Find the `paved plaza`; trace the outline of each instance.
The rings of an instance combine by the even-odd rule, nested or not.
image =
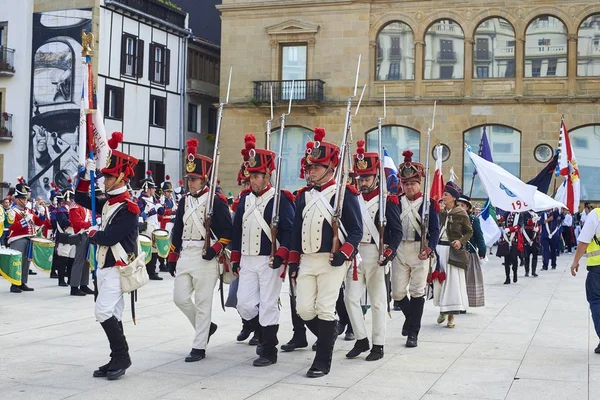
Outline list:
[[[137,326],[133,326],[128,306],[124,322],[133,364],[122,379],[112,382],[92,377],[92,371],[108,360],[108,343],[103,331],[93,318],[93,297],[74,297],[42,273],[29,278],[35,293],[9,294],[9,284],[3,280],[0,293],[0,399],[270,399],[421,399],[425,400],[468,399],[600,399],[600,356],[592,353],[598,341],[592,326],[584,291],[585,267],[575,279],[567,271],[573,256],[562,255],[557,270],[541,271],[538,278],[524,278],[521,266],[518,284],[503,285],[504,273],[500,260],[494,256],[484,266],[486,308],[471,309],[466,315],[457,316],[455,330],[436,324],[437,310],[430,301],[426,304],[418,349],[406,349],[400,333],[404,318],[400,312],[393,312],[388,328],[384,360],[366,363],[363,357],[351,360],[344,357],[354,343],[337,340],[331,374],[318,380],[304,377],[314,354],[309,348],[281,354],[276,365],[264,368],[252,367],[256,348],[234,341],[242,325],[234,309],[220,310],[219,293],[214,296],[213,319],[219,326],[208,347],[206,360],[187,364],[183,360],[191,348],[193,328],[171,300],[172,278],[163,272],[164,282],[152,281],[140,291],[137,307]],[[284,288],[279,339],[282,344],[291,338],[288,292]]]

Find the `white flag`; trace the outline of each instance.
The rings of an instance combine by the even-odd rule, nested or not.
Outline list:
[[[103,114],[99,105],[96,111],[93,116],[93,129],[95,149],[96,149],[95,154],[96,164],[100,170],[105,167],[110,156],[110,149],[107,142],[106,134],[103,119]]]
[[[86,137],[87,133],[86,118],[86,110],[87,106],[86,101],[86,91],[85,87],[87,82],[87,68],[88,67],[84,66],[83,71],[83,83],[80,106],[79,136],[78,145],[78,160],[80,166],[84,166],[87,157],[86,150],[86,144],[87,142]]]
[[[531,210],[534,208],[536,187],[525,183],[499,166],[484,159],[471,151],[468,147],[467,153],[475,166],[478,175],[489,197],[491,203],[496,207],[505,211],[520,212]]]

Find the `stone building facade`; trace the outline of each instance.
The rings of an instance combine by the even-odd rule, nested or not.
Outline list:
[[[361,53],[359,85],[367,85],[361,109],[352,126],[354,142],[363,137],[372,147],[378,117],[382,115],[383,91],[387,93],[387,118],[384,122],[384,143],[396,164],[400,163],[402,150],[408,146],[422,163],[427,155],[426,132],[431,122],[433,101],[437,101],[437,113],[431,141],[446,144],[445,174],[452,166],[468,193],[473,169],[464,159],[463,145],[466,141],[476,149],[485,126],[495,161],[524,180],[532,178],[543,166],[558,145],[561,116],[571,132],[582,175],[582,198],[600,201],[600,191],[594,183],[600,176],[593,152],[600,148],[600,109],[597,103],[600,92],[600,4],[596,1],[570,1],[562,6],[551,0],[540,0],[533,3],[488,0],[474,3],[462,1],[325,0],[224,0],[220,8],[222,16],[221,82],[226,82],[229,66],[233,67],[230,103],[225,109],[222,127],[220,176],[225,190],[234,190],[244,133],[255,132],[261,146],[265,143],[265,123],[269,115],[269,91],[273,87],[277,116],[283,112],[290,95],[291,79],[296,79],[293,110],[286,122],[287,129],[284,135],[284,185],[291,189],[300,187],[303,183],[298,177],[300,155],[305,143],[312,138],[312,128],[322,125],[328,133],[328,141],[341,141],[347,100],[353,89],[358,57]],[[276,115],[272,147],[276,148],[279,135]],[[473,196],[484,197],[476,181]],[[224,99],[227,87],[221,84],[220,95]]]

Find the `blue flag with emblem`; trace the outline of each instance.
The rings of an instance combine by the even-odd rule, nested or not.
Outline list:
[[[484,126],[479,149],[478,155],[485,160],[493,163],[493,160],[490,146],[487,137],[486,130],[486,126]],[[477,175],[477,169],[475,169],[473,173],[473,177]]]

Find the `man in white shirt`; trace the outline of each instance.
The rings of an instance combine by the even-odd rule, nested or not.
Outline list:
[[[573,246],[573,231],[572,227],[573,223],[573,218],[569,210],[565,208],[563,211],[562,232],[561,232],[564,243],[564,252],[569,252],[567,253],[572,254],[571,250]]]

